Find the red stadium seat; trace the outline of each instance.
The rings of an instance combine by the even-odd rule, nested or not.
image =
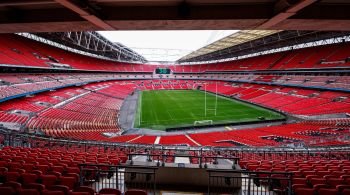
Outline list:
[[[116,189],[108,188],[104,188],[100,190],[99,193],[100,195],[103,194],[117,195],[121,195],[121,194],[120,190]]]
[[[28,183],[30,184],[26,184],[21,188],[26,189],[35,189],[41,193],[44,189],[45,191],[45,186],[41,184],[37,183]]]
[[[86,192],[90,194],[90,195],[94,195],[95,193],[94,189],[90,188],[92,187],[85,186],[81,186],[76,188],[75,187],[74,192]]]
[[[42,175],[40,176],[41,182],[42,184],[46,186],[46,188],[50,187],[50,186],[58,184],[57,183],[57,177],[54,175]]]
[[[35,189],[21,189],[20,191],[19,189],[18,195],[40,195],[39,191]]]
[[[313,195],[314,194],[314,190],[313,189],[303,188],[299,188],[295,190],[295,194],[298,195]]]
[[[29,173],[23,173],[21,177],[22,177],[23,183],[23,184],[36,183],[39,177],[35,174]]]
[[[66,177],[62,176],[59,178],[60,184],[61,185],[67,186],[70,190],[74,189],[76,181],[76,178],[72,177]]]
[[[70,195],[90,195],[90,193],[88,192],[70,192]]]
[[[318,191],[318,195],[337,195],[338,193],[339,192],[335,189],[329,189],[323,188]]]
[[[10,187],[1,187],[0,185],[0,189],[1,195],[15,195],[16,193],[14,189]]]
[[[147,193],[145,191],[136,189],[130,189],[132,190],[127,190],[124,195],[147,195]]]
[[[15,172],[7,172],[6,177],[6,181],[9,182],[17,182],[19,179],[21,175],[19,174],[21,173]]]
[[[21,184],[17,182],[7,182],[5,183],[0,185],[0,187],[10,187],[17,192],[18,191],[21,189]]]
[[[49,187],[47,187],[47,190],[52,191],[60,191],[64,193],[64,195],[68,195],[70,190],[69,189],[67,186],[61,185],[53,185]]]
[[[64,192],[60,191],[52,191],[44,190],[42,193],[42,195],[65,195]]]

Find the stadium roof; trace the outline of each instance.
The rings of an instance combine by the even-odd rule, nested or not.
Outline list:
[[[205,29],[212,30],[234,29],[245,30],[249,29],[310,30],[350,30],[350,0],[345,0],[83,0],[0,0],[0,33],[25,32],[45,32],[82,31],[115,30],[199,30]]]
[[[232,44],[231,46],[225,45],[225,47],[219,48],[218,47],[209,51],[201,53],[194,52],[196,55],[186,57],[177,61],[177,63],[185,64],[190,63],[206,63],[218,61],[225,61],[245,57],[260,55],[272,52],[283,49],[291,49],[295,47],[293,46],[302,47],[312,45],[317,46],[316,42],[321,41],[321,44],[338,43],[338,40],[342,40],[349,35],[350,31],[291,31],[276,31],[268,35],[263,36],[259,38],[247,40],[242,42],[238,44]],[[216,43],[212,44],[215,45]]]
[[[279,30],[243,30],[223,38],[215,42],[201,48],[187,55],[180,59],[180,60],[184,60],[192,58],[199,56],[217,51],[237,45],[251,41],[280,32]]]
[[[87,53],[99,56],[106,59],[122,62],[126,62],[145,63],[147,60],[141,55],[135,51],[124,45],[120,43],[116,43],[112,42],[99,34],[100,33],[87,31],[73,32],[67,31],[69,32],[58,32],[40,33],[26,34],[25,36],[48,44],[47,40],[57,43],[61,44],[70,48],[76,49]],[[43,40],[36,38],[38,37],[44,38]]]

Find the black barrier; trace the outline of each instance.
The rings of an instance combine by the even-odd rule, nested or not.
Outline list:
[[[131,166],[116,166],[104,164],[79,164],[80,172],[80,186],[88,186],[92,188],[97,192],[104,188],[108,188],[119,189],[122,193],[130,189],[141,189],[151,194],[156,194],[156,185],[155,180],[157,167]]]
[[[221,194],[230,194],[239,195],[244,194],[249,195],[253,195],[257,194],[262,195],[273,195],[277,194],[282,195],[292,195],[292,173],[286,172],[247,171],[243,170],[233,170],[207,169],[208,177],[208,182],[207,186],[208,194],[214,195]],[[110,188],[119,189],[122,193],[130,189],[140,189],[145,191],[149,194],[156,194],[160,189],[156,188],[157,167],[131,166],[114,166],[102,164],[80,164],[80,185],[88,186],[92,188],[97,192],[104,188]]]
[[[220,159],[224,160],[228,160],[232,161],[232,169],[236,169],[239,162],[239,158],[238,157],[226,156],[206,156],[202,154],[199,156],[194,155],[172,154],[173,155],[167,154],[158,154],[140,153],[129,153],[128,156],[129,164],[133,166],[133,157],[138,156],[146,156],[148,161],[152,161],[152,159],[155,159],[157,163],[157,166],[164,166],[164,162],[165,163],[167,158],[172,157],[172,158],[179,157],[184,157],[200,159],[198,164],[199,168],[203,168],[201,167],[207,168],[207,164],[218,164],[218,160]]]
[[[286,172],[256,172],[250,171],[228,170],[222,170],[208,169],[209,176],[208,181],[208,195],[225,194],[230,194],[239,195],[243,194],[248,195],[291,195],[292,193],[292,173]]]

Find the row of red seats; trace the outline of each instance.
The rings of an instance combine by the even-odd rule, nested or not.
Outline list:
[[[156,67],[169,67],[175,72],[196,72],[213,71],[244,70],[286,69],[305,68],[347,67],[350,64],[344,60],[350,56],[348,50],[350,43],[344,43],[329,45],[307,48],[265,55],[232,61],[209,64],[168,66],[162,65],[149,65],[122,63],[104,60],[73,53],[16,35],[5,34],[1,36],[0,39],[3,44],[0,48],[1,63],[5,64],[44,67],[49,67],[48,62],[53,62],[58,61],[63,64],[67,64],[71,67],[77,69],[115,71],[131,72],[140,71],[148,71],[153,72]],[[54,57],[55,61],[50,60]],[[321,60],[326,61],[321,63]]]
[[[105,133],[112,132],[118,132],[119,129],[116,123],[117,119],[116,113],[120,106],[121,102],[120,98],[124,98],[128,94],[136,87],[162,82],[163,87],[171,87],[168,82],[164,84],[161,80],[152,80],[154,81],[122,82],[107,82],[95,85],[91,84],[86,86],[86,88],[96,89],[95,87],[104,88],[94,93],[78,98],[71,102],[59,108],[54,108],[46,109],[43,113],[39,113],[36,117],[32,118],[28,124],[29,129],[35,131],[39,128],[43,130],[49,135],[57,137],[68,137],[78,139],[89,139],[103,141],[126,141],[134,143],[154,144],[156,137],[148,136],[139,136],[135,135],[129,136],[106,136]],[[221,146],[244,145],[258,146],[286,144],[292,140],[298,141],[313,138],[308,130],[312,130],[312,133],[334,133],[334,130],[324,131],[319,129],[326,127],[334,127],[334,125],[328,126],[311,126],[313,127],[298,125],[289,125],[285,126],[253,129],[244,132],[252,136],[246,136],[239,132],[211,133],[211,137],[207,139],[207,134],[190,135],[191,138],[201,145],[216,145]],[[291,100],[295,100],[295,98],[305,98],[304,96],[310,94],[310,90],[302,90],[294,91],[293,88],[282,88],[276,92],[271,90],[271,86],[248,84],[244,84],[237,86],[232,86],[227,83],[223,82],[216,83],[212,81],[207,84],[208,90],[216,90],[216,84],[221,93],[242,93],[244,97],[260,91],[270,91],[250,100],[266,96],[265,100],[260,102],[262,104],[269,101],[278,102],[272,105],[282,108],[279,101],[272,101],[286,96],[293,91],[293,95],[290,96]],[[333,98],[345,94],[326,92],[319,95],[320,99],[324,99],[332,103]],[[52,98],[54,94],[63,98],[67,98],[74,97],[71,92],[61,93],[61,90],[56,92],[45,92]],[[175,139],[170,136],[161,136],[159,141]],[[183,81],[178,84],[195,85],[193,82],[189,82]],[[83,88],[76,95],[86,92]],[[193,141],[189,141],[186,144],[194,145]],[[297,127],[299,131],[290,131]],[[108,96],[115,96],[119,98],[114,98]],[[179,144],[185,144],[182,140]],[[228,134],[230,139],[226,139]],[[202,81],[195,84],[199,85]],[[24,120],[19,123],[24,123]],[[170,144],[175,144],[174,141]]]
[[[57,129],[57,136],[69,137],[68,134],[76,132],[71,130],[82,130],[86,132],[92,131],[107,132],[118,132],[119,128],[117,122],[117,113],[123,100],[115,97],[124,97],[133,91],[132,87],[125,85],[119,85],[115,84],[106,86],[102,89],[85,95],[74,100],[66,104],[59,108],[51,108],[39,113],[29,121],[28,126],[31,130],[40,129],[45,132],[49,133]],[[55,134],[49,134],[53,136]]]
[[[10,194],[28,194],[44,194],[81,195],[94,195],[95,191],[89,187],[79,186],[80,176],[79,178],[80,171],[78,164],[82,163],[97,164],[112,164],[117,165],[121,162],[125,162],[127,158],[123,151],[109,149],[101,151],[99,147],[94,147],[84,148],[89,152],[81,152],[79,146],[65,147],[59,145],[51,146],[58,149],[45,149],[38,144],[39,148],[9,147],[4,147],[0,152],[0,183],[5,183],[0,186],[1,195],[6,192]],[[106,189],[99,191],[100,194],[116,192],[116,190]],[[7,187],[13,188],[13,191],[6,189]],[[76,192],[89,192],[87,193],[78,193]],[[36,190],[39,192],[34,192]]]
[[[350,189],[350,160],[328,160],[324,159],[322,160],[316,160],[302,161],[304,160],[290,161],[287,160],[283,161],[240,161],[240,166],[247,169],[251,171],[261,171],[284,172],[293,172],[293,177],[292,183],[293,191],[297,194],[315,194],[313,193],[323,194],[327,192],[331,194],[344,194],[344,189]],[[264,174],[260,174],[259,177],[264,177]]]
[[[216,85],[218,85],[218,92],[227,95],[234,95],[239,98],[269,107],[294,114],[311,115],[341,113],[345,113],[350,112],[350,102],[348,102],[350,98],[349,94],[338,92],[322,92],[315,90],[306,90],[288,87],[286,88],[280,87],[264,88],[264,85],[246,84],[231,86],[223,82],[208,82],[212,84],[207,85],[206,90],[213,92],[216,92]],[[338,102],[332,101],[339,97],[348,98]],[[330,94],[334,94],[330,97],[326,97]],[[311,98],[310,95],[314,95]]]
[[[4,125],[9,128],[18,130],[20,126],[26,124],[31,115],[28,113],[33,112],[41,113],[40,112],[46,109],[49,111],[56,110],[49,108],[66,100],[90,91],[80,87],[70,87],[68,88],[62,89],[55,91],[50,91],[46,92],[30,97],[26,97],[18,99],[10,100],[0,104],[0,122]],[[100,107],[106,104],[113,105],[108,113],[104,115],[109,115],[115,118],[117,113],[110,110],[119,108],[122,100],[116,99],[112,102],[105,102],[101,103],[102,100],[106,100],[105,96],[96,94],[94,96],[98,96],[100,100]],[[94,88],[88,90],[95,90],[102,87],[109,87],[104,83],[98,83],[87,86],[92,87]],[[70,107],[66,110],[62,110],[75,114],[78,112],[72,112],[75,110]],[[118,91],[119,95],[125,96],[127,92],[119,92]],[[30,123],[31,127],[35,127],[36,124]],[[97,106],[90,102],[90,106]],[[94,115],[97,115],[96,111]],[[78,114],[79,116],[84,114]],[[49,122],[53,122],[50,119]],[[115,128],[114,124],[112,127]],[[100,111],[103,109],[101,107]],[[110,115],[113,113],[115,115]],[[114,121],[112,124],[116,123]],[[97,100],[90,100],[93,101]],[[81,107],[78,108],[82,109]]]
[[[184,74],[176,74],[176,78],[180,78],[189,79],[194,78],[201,79],[208,78],[213,80],[216,79],[227,79],[231,81],[252,82],[264,82],[271,83],[279,85],[283,84],[290,85],[294,85],[306,87],[309,86],[314,87],[331,88],[335,88],[350,89],[349,80],[350,82],[350,77],[346,75],[341,76],[335,75],[337,76],[329,75],[325,76],[315,75],[292,75],[290,74],[282,76],[273,74],[269,75],[251,74],[239,74],[235,73],[215,74],[206,74],[200,73]]]
[[[70,84],[75,84],[85,82],[91,82],[101,80],[118,78],[116,74],[94,74],[93,76],[88,74],[73,74],[70,76],[63,76],[60,74],[56,75],[48,74],[20,74],[16,75],[0,75],[0,81],[9,82],[3,85],[0,85],[0,99],[12,96],[40,90],[53,88],[57,87],[61,87]]]
[[[111,188],[106,188],[100,189],[97,194],[94,189],[90,187],[86,186],[80,186],[73,189],[69,189],[69,187],[65,185],[53,185],[46,187],[45,185],[38,183],[31,183],[22,185],[21,183],[15,182],[7,182],[0,185],[0,191],[2,195],[122,195],[121,191],[117,189]],[[147,191],[136,189],[132,189],[125,191],[124,195],[147,195]]]
[[[346,128],[341,131],[332,125],[330,126],[325,125],[321,124],[316,125],[313,123],[297,123],[295,124],[291,124],[275,126],[255,128],[236,131],[230,131],[216,132],[206,133],[188,134],[192,139],[203,146],[235,146],[239,145],[258,146],[275,146],[293,143],[293,139],[295,142],[318,139],[323,139],[326,134],[335,138],[343,133],[346,137]],[[347,144],[347,143],[345,138],[343,142],[339,140],[339,145]],[[271,140],[266,138],[271,137]]]
[[[24,66],[49,67],[48,63],[56,63],[57,61],[62,64],[67,64],[71,67],[76,69],[95,70],[116,71],[120,71],[124,72],[128,71],[132,72],[139,71],[151,71],[155,70],[145,65],[133,64],[128,64],[111,61],[104,60],[86,56],[70,52],[35,41],[13,34],[4,34],[0,36],[0,40],[3,44],[0,48],[1,63],[4,64]],[[51,60],[53,57],[55,61]]]

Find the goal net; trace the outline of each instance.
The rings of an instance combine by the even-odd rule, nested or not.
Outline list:
[[[211,120],[203,120],[199,121],[194,121],[194,126],[199,125],[212,125],[213,123],[213,121]]]

